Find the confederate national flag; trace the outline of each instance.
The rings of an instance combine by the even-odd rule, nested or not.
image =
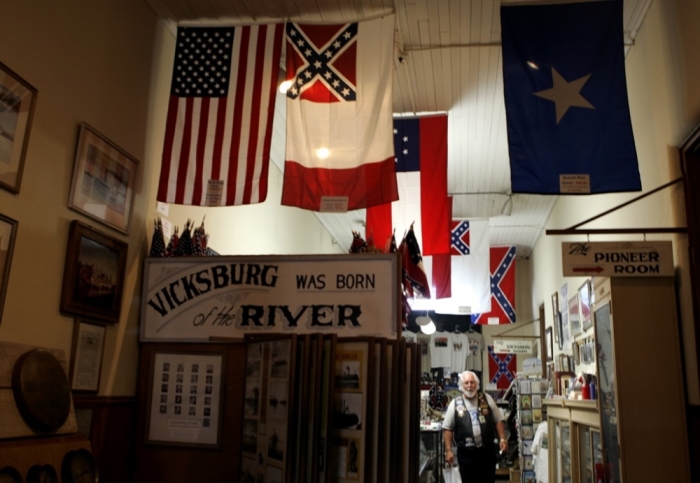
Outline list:
[[[488,346],[489,360],[489,381],[491,384],[495,384],[498,389],[507,389],[516,376],[517,368],[517,356],[514,354],[495,354],[493,346]]]

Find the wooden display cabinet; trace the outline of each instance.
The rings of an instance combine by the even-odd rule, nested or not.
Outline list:
[[[647,481],[690,481],[685,404],[674,281],[672,277],[618,278],[594,278],[594,303],[592,308],[595,329],[599,411],[602,441],[603,465],[597,468],[602,481],[632,483]]]

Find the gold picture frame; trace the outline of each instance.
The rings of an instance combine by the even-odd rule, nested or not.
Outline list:
[[[19,194],[31,126],[37,98],[37,90],[8,67],[0,61],[0,187],[15,194]]]
[[[139,162],[134,158],[87,124],[81,124],[74,166],[69,203],[69,208],[127,235],[132,215]]]

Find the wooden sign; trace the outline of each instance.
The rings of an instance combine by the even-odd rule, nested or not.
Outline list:
[[[397,338],[400,313],[399,275],[400,265],[398,254],[349,254],[344,255],[290,256],[239,256],[169,258],[148,258],[145,262],[141,325],[141,341],[209,341],[211,337],[240,338],[247,334],[302,333],[323,333],[344,336],[379,336]]]
[[[597,276],[620,277],[647,277],[674,276],[672,241],[655,241],[651,242],[562,242],[562,256],[563,276]]]

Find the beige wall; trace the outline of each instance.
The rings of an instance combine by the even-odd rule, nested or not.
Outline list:
[[[648,191],[680,176],[677,148],[699,120],[700,102],[700,86],[685,74],[690,71],[697,72],[700,65],[697,55],[690,54],[692,48],[700,45],[696,24],[700,17],[698,2],[680,1],[683,20],[678,28],[676,1],[653,2],[636,39],[626,58],[628,92],[643,189]],[[675,185],[593,222],[582,228],[655,227],[686,226],[681,185]],[[545,302],[547,327],[552,325],[551,294],[567,282],[570,294],[585,280],[580,277],[562,277],[561,246],[562,241],[586,240],[586,236],[547,236],[543,234],[536,245],[531,259],[533,264],[532,309]],[[646,240],[669,239],[674,241],[674,255],[679,293],[689,397],[692,404],[700,404],[689,282],[686,236],[648,235]],[[559,197],[547,225],[547,229],[563,229],[603,212],[639,195],[640,193],[599,195],[582,197]],[[644,236],[598,235],[590,237],[590,241],[633,240],[642,241]],[[677,330],[675,325],[664,327],[659,324],[659,330]],[[555,355],[559,352],[555,343]]]
[[[0,323],[0,340],[61,349],[70,355],[74,318],[58,313],[69,222],[77,218],[130,245],[121,322],[108,326],[100,386],[101,395],[133,395],[136,391],[141,272],[156,212],[155,189],[159,168],[175,39],[142,0],[69,0],[62,2],[43,0],[4,0],[0,6],[0,60],[38,89],[38,98],[20,194],[15,195],[0,189],[0,213],[20,221],[4,309]],[[271,167],[269,201],[256,207],[223,208],[206,210],[206,223],[212,247],[225,254],[251,254],[332,253],[340,250],[312,213],[296,209],[279,209],[282,176],[277,168]],[[85,121],[141,162],[130,235],[124,236],[67,208],[79,125]],[[172,207],[168,219],[181,227],[189,217],[201,222],[205,209]]]

